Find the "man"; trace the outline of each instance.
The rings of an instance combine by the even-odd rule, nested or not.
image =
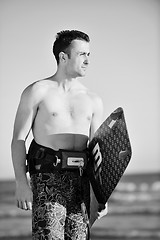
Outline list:
[[[68,30],[58,33],[54,43],[53,50],[57,63],[57,70],[55,74],[48,78],[34,83],[29,86],[23,91],[17,112],[14,126],[14,130],[12,142],[12,157],[16,180],[16,198],[18,207],[25,210],[32,210],[32,225],[33,239],[86,239],[87,231],[87,223],[85,211],[85,206],[89,216],[89,210],[90,194],[89,183],[85,168],[86,164],[85,156],[87,156],[87,144],[102,121],[103,107],[101,99],[95,94],[90,92],[78,81],[77,77],[84,77],[89,63],[89,39],[88,35],[82,32],[73,30],[71,31]],[[31,188],[27,181],[26,172],[26,151],[25,142],[29,134],[32,129],[34,139],[31,144],[28,155],[29,170],[31,177]],[[62,155],[67,154],[71,154],[66,158]],[[71,162],[66,164],[66,159]]]

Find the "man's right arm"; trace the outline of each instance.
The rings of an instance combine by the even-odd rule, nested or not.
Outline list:
[[[25,142],[31,129],[33,122],[37,112],[39,102],[39,98],[40,94],[38,94],[39,90],[38,92],[36,85],[34,86],[32,85],[27,88],[26,88],[22,94],[20,102],[18,108],[15,120],[14,127],[13,136],[11,146],[12,154],[12,158],[15,175],[16,181],[16,197],[17,205],[19,208],[27,210],[27,209],[31,210],[32,202],[32,192],[28,183],[28,182],[26,174],[26,151]]]

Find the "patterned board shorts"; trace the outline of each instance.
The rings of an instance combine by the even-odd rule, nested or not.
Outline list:
[[[81,182],[80,177],[78,171],[58,171],[53,173],[36,173],[31,176],[31,185],[33,193],[33,199],[32,222],[32,239],[35,240],[85,240],[87,235],[87,225],[84,219],[81,209],[82,194],[81,189]],[[90,187],[88,177],[83,175],[82,180],[82,185],[83,197],[89,216],[90,200]]]

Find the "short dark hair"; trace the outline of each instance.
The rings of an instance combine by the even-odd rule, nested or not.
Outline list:
[[[90,42],[89,36],[85,33],[80,31],[74,30],[64,30],[59,32],[58,32],[56,36],[56,39],[53,46],[53,53],[57,62],[58,65],[59,63],[59,54],[60,52],[64,52],[68,54],[70,53],[67,51],[70,46],[72,41],[75,40],[83,40],[87,42]]]

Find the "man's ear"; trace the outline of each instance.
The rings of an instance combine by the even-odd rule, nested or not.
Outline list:
[[[68,60],[68,55],[66,53],[62,52],[60,52],[59,55],[59,62],[66,62],[67,58]]]

